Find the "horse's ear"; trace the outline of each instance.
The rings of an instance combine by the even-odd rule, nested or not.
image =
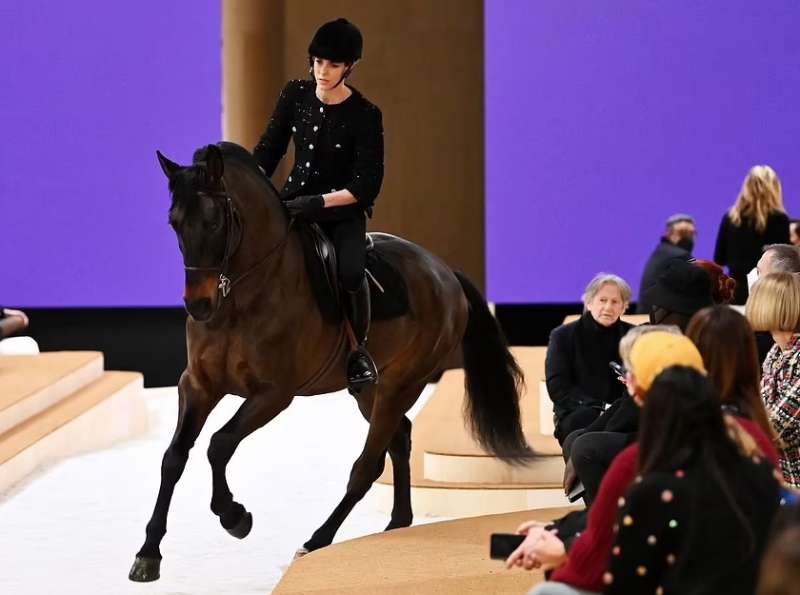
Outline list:
[[[217,183],[222,179],[224,171],[224,164],[222,154],[218,146],[214,144],[206,146],[205,156],[207,176],[210,183]]]
[[[168,178],[171,178],[173,174],[181,168],[181,166],[167,158],[158,150],[156,152],[159,163],[163,171]]]

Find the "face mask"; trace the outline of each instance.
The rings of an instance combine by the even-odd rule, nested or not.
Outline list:
[[[682,237],[677,243],[676,245],[690,253],[693,251],[694,246],[694,242],[693,238],[689,237]]]
[[[754,285],[759,278],[757,269],[753,268],[747,275],[748,292],[751,292]]]

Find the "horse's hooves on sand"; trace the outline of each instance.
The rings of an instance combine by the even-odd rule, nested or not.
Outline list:
[[[251,512],[246,512],[235,526],[229,529],[226,529],[231,535],[239,539],[245,538],[251,531],[253,523],[253,518]]]
[[[151,582],[160,579],[160,566],[161,560],[154,558],[144,558],[137,556],[129,573],[129,580],[136,582]]]
[[[293,558],[293,561],[305,556],[309,553],[310,553],[309,550],[304,547],[300,547],[296,552]]]

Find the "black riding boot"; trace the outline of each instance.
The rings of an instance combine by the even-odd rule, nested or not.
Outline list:
[[[364,277],[360,286],[356,291],[346,291],[347,297],[347,313],[358,344],[357,349],[350,353],[347,362],[347,371],[348,383],[351,389],[358,390],[365,385],[377,383],[378,379],[378,373],[374,362],[365,347],[371,318],[370,295],[368,280]]]

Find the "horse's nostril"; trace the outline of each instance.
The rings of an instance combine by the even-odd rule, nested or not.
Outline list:
[[[211,299],[206,298],[192,300],[184,299],[187,312],[194,318],[197,320],[207,320],[210,316],[212,312],[212,308]]]

